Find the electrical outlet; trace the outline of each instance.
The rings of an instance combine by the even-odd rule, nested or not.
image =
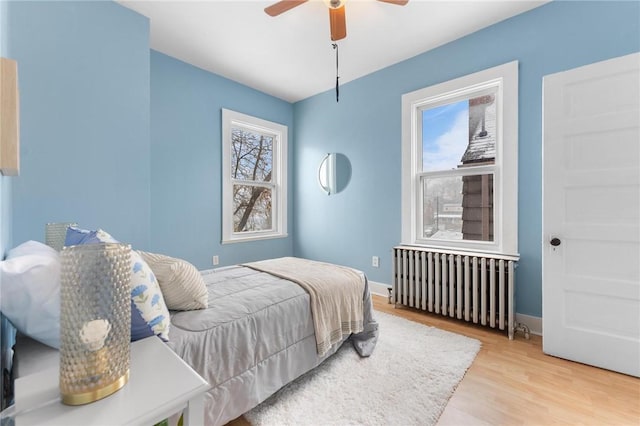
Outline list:
[[[218,265],[219,263],[219,257],[218,255],[214,255],[212,259],[212,262],[214,266]]]
[[[377,256],[372,256],[372,266],[377,268],[378,266],[379,268],[379,257]]]

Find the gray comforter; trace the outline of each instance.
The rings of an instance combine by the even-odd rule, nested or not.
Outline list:
[[[315,367],[337,350],[340,344],[336,345],[322,358],[317,355],[313,324],[310,311],[308,294],[295,283],[241,266],[201,272],[209,290],[208,308],[203,310],[171,313],[170,347],[209,382],[212,388],[205,396],[205,421],[207,425],[222,425],[250,410],[286,384]],[[371,354],[377,340],[377,324],[372,316],[372,305],[367,285],[363,295],[364,309],[364,331],[349,338],[360,355],[367,356]]]

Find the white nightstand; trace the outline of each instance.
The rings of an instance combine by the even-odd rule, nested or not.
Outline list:
[[[204,394],[210,387],[208,383],[161,341],[155,336],[131,343],[130,379],[124,387],[106,398],[86,405],[76,406],[63,405],[60,401],[58,383],[59,368],[53,368],[17,379],[15,383],[15,416],[15,426],[44,425],[86,426],[93,425],[139,425],[150,426],[185,408],[184,425],[204,425]]]

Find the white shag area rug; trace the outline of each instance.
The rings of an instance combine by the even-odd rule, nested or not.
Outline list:
[[[375,311],[375,317],[379,323],[379,339],[373,355],[368,358],[360,358],[350,343],[344,344],[338,352],[318,367],[289,384],[257,407],[245,414],[245,418],[254,426],[309,425],[434,425],[437,421],[458,384],[473,361],[481,346],[478,340],[423,325],[399,317]]]

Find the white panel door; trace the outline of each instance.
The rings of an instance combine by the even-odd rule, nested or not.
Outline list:
[[[640,54],[633,54],[544,77],[543,123],[543,351],[548,354],[640,377],[640,58]]]

